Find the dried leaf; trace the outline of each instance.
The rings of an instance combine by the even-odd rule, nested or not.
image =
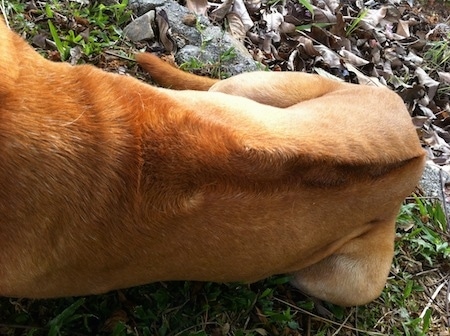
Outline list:
[[[412,104],[413,102],[423,98],[426,94],[426,92],[423,86],[419,85],[414,85],[413,87],[407,88],[400,92],[399,94],[402,98],[404,102]]]
[[[410,37],[409,27],[409,23],[408,21],[400,20],[398,22],[396,33],[401,36],[406,37]]]
[[[32,40],[32,43],[36,46],[42,49],[45,49],[47,46],[46,40],[47,38],[45,35],[40,33],[40,34],[35,35]]]
[[[246,35],[246,30],[238,14],[231,12],[232,13],[228,13],[226,17],[228,22],[227,28],[230,34],[235,38],[240,41],[243,41]]]
[[[428,95],[429,99],[433,99],[437,91],[438,87],[440,83],[439,82],[432,79],[422,68],[418,67],[415,71],[415,75],[418,77],[419,81],[420,84],[428,88]]]
[[[423,58],[420,57],[415,54],[414,52],[410,51],[409,51],[408,55],[404,57],[404,60],[412,63],[416,65],[419,65],[423,63]]]
[[[429,118],[424,116],[413,116],[412,119],[413,123],[416,128],[422,128],[429,120]]]
[[[296,26],[290,23],[286,22],[282,22],[279,28],[280,28],[280,32],[287,34],[294,34],[296,31]]]
[[[257,328],[253,330],[253,331],[259,335],[263,336],[267,336],[269,334],[265,329],[261,328]]]
[[[284,21],[296,25],[296,26],[303,25],[312,21],[312,12],[308,10],[298,2],[296,1],[288,1],[286,5],[286,10],[285,8],[286,13],[284,16]]]
[[[325,2],[327,6],[332,14],[336,14],[336,9],[339,8],[340,4],[340,1],[338,0],[325,0]]]
[[[172,42],[172,41],[169,35],[169,23],[168,19],[167,14],[164,10],[160,10],[157,14],[156,17],[156,21],[158,25],[159,31],[159,38],[165,49],[167,51],[171,53],[175,53],[176,51],[176,44]]]
[[[341,63],[340,58],[335,52],[328,48],[322,45],[316,45],[318,46],[314,46],[315,50],[319,52],[321,55],[323,59],[324,63],[333,68],[334,67],[339,67]]]
[[[313,43],[312,40],[306,37],[302,36],[301,35],[298,39],[299,45],[298,43],[298,48],[299,50],[304,52],[307,56],[312,57],[322,56],[321,55],[321,53],[315,48]]]
[[[260,10],[262,2],[262,0],[245,0],[245,5],[249,13],[252,14],[256,13]]]
[[[76,65],[83,55],[82,50],[80,46],[76,46],[70,49],[70,62],[72,65]]]
[[[412,86],[407,84],[397,76],[393,75],[392,74],[389,78],[390,82],[394,87],[396,89],[403,89],[407,88],[408,89],[412,88]]]
[[[207,0],[186,0],[186,7],[191,11],[198,15],[202,15],[206,16],[207,14],[208,4]]]
[[[210,15],[211,20],[216,21],[220,21],[224,19],[226,15],[230,12],[233,2],[233,0],[225,0],[222,4],[212,11]]]
[[[330,28],[330,32],[335,35],[341,37],[345,37],[346,35],[345,29],[346,25],[345,21],[344,21],[342,13],[337,13],[336,16],[336,24],[335,24]]]
[[[431,30],[426,34],[425,38],[429,40],[437,41],[438,40],[445,39],[448,33],[449,35],[450,31],[450,25],[449,25],[445,23],[439,23]]]
[[[247,32],[252,26],[253,28],[253,20],[251,19],[244,2],[244,0],[235,0],[232,8],[232,12],[236,14],[240,19],[243,25],[245,32]]]
[[[438,75],[440,79],[442,82],[443,83],[450,84],[450,73],[448,72],[438,72]]]
[[[324,69],[315,67],[315,68],[312,69],[318,74],[323,77],[334,80],[341,82],[343,82],[343,79],[340,78],[331,74],[325,70]]]
[[[333,23],[333,24],[337,22],[337,18],[336,17],[333,13],[328,10],[322,9],[315,6],[313,6],[314,12],[314,21],[317,23]]]
[[[267,26],[267,30],[270,31],[278,32],[281,24],[284,20],[284,18],[282,14],[277,11],[273,9],[269,12],[264,12],[263,14],[263,18],[265,22],[266,20]]]
[[[361,20],[360,25],[363,26],[363,24],[367,24],[369,26],[364,28],[366,29],[370,29],[379,25],[382,19],[386,16],[387,10],[388,9],[384,6],[379,9],[373,9],[375,10],[370,9],[366,11],[366,13],[365,17]]]
[[[127,314],[124,310],[115,310],[111,315],[104,323],[102,329],[102,331],[107,332],[113,332],[116,328],[118,323],[124,323],[128,322],[129,318]]]
[[[195,27],[197,23],[197,16],[195,14],[189,13],[182,18],[182,23],[186,25],[191,27]]]
[[[276,32],[270,31],[264,34],[263,51],[266,53],[270,53],[271,51],[271,49],[272,41],[277,42],[281,41],[280,40],[280,35]]]
[[[431,125],[430,129],[434,131],[433,132],[429,132],[426,137],[424,135],[424,140],[427,144],[431,146],[433,150],[444,152],[448,151],[449,146],[443,138],[436,132],[437,126]]]
[[[381,83],[378,78],[373,77],[369,77],[364,74],[351,64],[346,64],[347,69],[352,72],[356,75],[360,84],[365,85],[371,86],[384,87],[384,84]]]
[[[298,50],[299,49],[295,50],[290,54],[287,62],[287,66],[288,70],[293,71],[295,71],[294,61],[298,55]]]
[[[344,49],[341,49],[339,52],[340,55],[344,58],[346,62],[353,64],[351,65],[360,66],[365,65],[369,63],[369,61],[357,56],[351,52],[348,51]]]

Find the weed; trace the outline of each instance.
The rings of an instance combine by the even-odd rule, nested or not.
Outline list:
[[[310,31],[312,27],[325,28],[330,26],[334,24],[328,23],[312,23],[304,25],[296,26],[296,30],[299,31]]]
[[[311,18],[314,19],[314,8],[309,0],[298,0],[298,2],[306,8],[311,14]]]
[[[358,28],[359,23],[366,17],[368,13],[368,9],[366,8],[365,8],[359,12],[356,18],[352,20],[350,24],[346,29],[346,36],[348,37],[352,35],[354,31]]]
[[[446,38],[438,41],[433,41],[428,43],[428,48],[424,54],[424,58],[433,69],[440,68],[446,69],[450,67],[450,32]]]
[[[88,57],[102,52],[107,48],[113,48],[121,39],[122,30],[121,26],[129,22],[131,15],[131,11],[127,8],[128,0],[123,0],[119,3],[108,5],[97,2],[87,5],[65,0],[67,1],[56,1],[40,2],[36,3],[37,7],[33,12],[34,16],[46,18],[48,29],[44,26],[27,24],[23,14],[25,10],[24,5],[19,2],[8,2],[5,11],[9,16],[14,18],[14,28],[17,30],[27,31],[32,35],[36,35],[36,30],[41,31],[49,31],[55,46],[59,54],[60,60],[65,60],[69,59],[72,48],[79,48],[84,56]],[[40,19],[39,22],[45,22]]]
[[[207,37],[204,26],[197,19],[196,24],[196,28],[200,35],[201,42],[200,47],[200,57],[192,57],[187,61],[181,64],[180,68],[186,71],[192,71],[200,73],[215,78],[221,78],[221,79],[229,77],[229,74],[223,73],[222,66],[223,62],[228,62],[235,58],[237,54],[234,47],[229,48],[219,55],[218,60],[214,61],[203,61],[201,56],[205,49],[211,41],[211,38]]]

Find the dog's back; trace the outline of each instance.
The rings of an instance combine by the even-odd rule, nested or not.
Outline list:
[[[129,77],[109,74],[89,66],[73,67],[44,60],[22,40],[0,24],[0,69],[0,159],[0,294],[9,296],[48,297],[89,294],[162,280],[254,281],[275,273],[295,273],[294,284],[314,295],[342,304],[359,304],[374,298],[384,283],[393,253],[394,220],[402,199],[412,190],[421,173],[424,155],[402,102],[390,92],[337,84],[303,74],[267,75],[265,83],[271,83],[263,93],[247,99],[254,92],[251,85],[243,85],[244,97],[223,93],[238,88],[238,83],[252,84],[255,73],[220,82],[190,77],[193,88],[212,92],[174,91],[151,87]],[[359,99],[365,99],[369,112],[358,106]],[[269,103],[271,95],[286,97]],[[173,72],[172,81],[182,74]],[[341,277],[351,279],[342,284]]]

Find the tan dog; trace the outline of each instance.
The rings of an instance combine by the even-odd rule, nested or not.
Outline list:
[[[130,77],[110,74],[90,66],[72,66],[45,60],[1,22],[0,31],[0,296],[51,297],[91,294],[162,280],[253,281],[278,273],[293,273],[294,284],[312,295],[342,305],[364,304],[378,296],[384,285],[393,254],[394,222],[401,202],[413,189],[422,171],[424,155],[409,117],[400,98],[388,90],[345,84],[302,73],[256,73],[240,75],[221,82],[191,76],[190,87],[220,92],[176,91],[152,87]],[[147,55],[140,55],[138,60],[157,77],[158,73],[146,63],[155,61],[171,85],[185,74]]]

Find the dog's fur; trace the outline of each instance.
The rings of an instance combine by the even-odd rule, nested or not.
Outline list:
[[[253,73],[240,75],[220,82],[184,74],[145,53],[137,58],[157,78],[159,74],[169,80],[163,84],[177,87],[177,81],[188,76],[184,87],[210,91],[176,91],[153,87],[132,78],[108,73],[87,65],[75,67],[46,60],[0,22],[0,265],[0,295],[38,298],[101,293],[114,289],[165,280],[241,281],[250,282],[278,273],[293,273],[293,284],[314,296],[342,305],[364,304],[378,296],[384,285],[393,256],[394,222],[402,200],[412,191],[423,169],[424,155],[409,117],[400,98],[386,89],[344,84],[304,73]]]

